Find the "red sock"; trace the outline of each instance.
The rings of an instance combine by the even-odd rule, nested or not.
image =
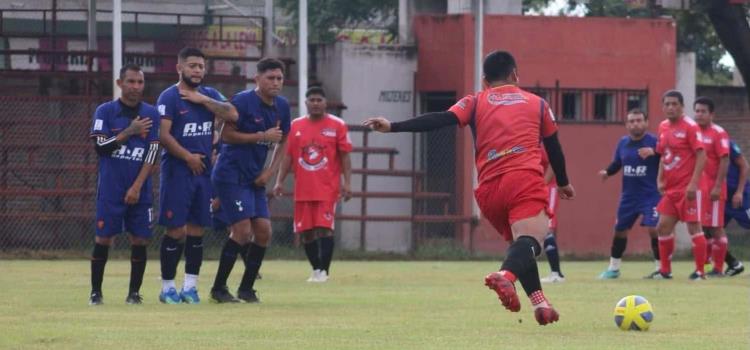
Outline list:
[[[517,279],[517,277],[510,271],[506,270],[502,270],[498,272],[506,279],[513,283],[515,283]]]
[[[704,264],[706,260],[706,240],[702,231],[693,235],[692,236],[692,248],[696,267],[696,271],[702,274],[705,274],[704,268]]]
[[[713,256],[712,252],[714,244],[714,238],[710,238],[706,239],[706,259],[705,264],[709,264],[710,263]]]
[[[660,266],[660,273],[666,274],[671,272],[671,257],[675,247],[674,235],[670,235],[668,236],[660,236],[658,239],[659,246]]]
[[[723,271],[726,253],[728,249],[728,241],[726,236],[722,236],[723,237],[714,240],[713,257],[713,266],[715,271],[721,272]]]
[[[535,309],[539,307],[549,307],[549,304],[547,300],[542,291],[543,290],[539,290],[532,292],[532,293],[529,297],[532,304]]]

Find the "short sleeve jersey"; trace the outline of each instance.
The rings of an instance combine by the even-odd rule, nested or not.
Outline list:
[[[721,127],[715,124],[711,124],[710,126],[704,129],[701,129],[703,143],[706,155],[706,160],[701,179],[702,184],[707,188],[713,187],[718,174],[720,162],[722,157],[729,156],[729,137],[727,132]]]
[[[265,164],[267,155],[272,143],[267,141],[249,144],[236,144],[222,143],[221,151],[212,173],[212,181],[242,185],[250,185],[261,172]],[[287,135],[290,129],[291,115],[289,104],[285,98],[280,96],[275,97],[272,105],[265,104],[253,89],[239,93],[232,98],[231,102],[238,111],[239,117],[236,126],[239,131],[245,133],[258,133],[279,126],[283,134]],[[228,125],[224,127],[232,127]]]
[[[663,179],[665,183],[665,189],[667,192],[674,191],[684,191],[689,183],[696,163],[696,152],[704,148],[702,140],[702,134],[698,125],[691,119],[685,116],[683,116],[673,122],[667,119],[660,124],[658,129],[659,139],[657,147],[657,152],[662,155],[661,160],[663,164]]]
[[[173,85],[162,92],[157,101],[157,108],[161,117],[172,121],[170,133],[181,146],[191,153],[196,153],[205,155],[207,170],[211,167],[210,157],[212,150],[214,114],[203,105],[184,100],[180,96],[177,85]],[[185,162],[168,153],[165,148],[162,155],[162,167],[183,167],[187,169]],[[225,102],[226,98],[215,89],[199,85],[198,92],[218,101]]]
[[[623,172],[621,200],[643,200],[654,196],[659,197],[656,181],[658,174],[659,160],[659,156],[653,155],[644,159],[640,157],[638,150],[647,147],[657,149],[657,140],[656,136],[650,133],[646,133],[640,140],[635,141],[629,136],[625,136],[621,138],[614,153],[613,162],[621,167]]]
[[[295,176],[294,197],[295,201],[334,201],[339,197],[341,172],[340,155],[352,151],[352,145],[345,122],[336,116],[326,114],[321,120],[314,120],[307,116],[300,117],[291,122],[291,128],[287,142],[287,155],[292,159],[292,166]]]
[[[147,134],[130,136],[124,144],[110,155],[100,156],[99,161],[97,189],[97,200],[113,202],[123,202],[126,193],[137,177],[142,167],[151,143],[158,143],[159,125],[160,119],[157,109],[146,103],[142,102],[134,108],[126,106],[119,99],[98,106],[95,113],[89,137],[96,137],[101,136],[107,138],[115,136],[127,128],[136,117],[152,119],[152,126]],[[150,177],[145,180],[138,203],[149,204],[153,202],[152,186]]]
[[[476,165],[478,173],[478,183],[480,184],[511,171],[522,170],[531,170],[543,174],[541,164],[542,150],[540,146],[541,138],[550,136],[557,131],[554,117],[547,103],[541,98],[512,85],[506,85],[488,89],[473,95],[465,96],[449,109],[458,118],[460,127],[470,126],[474,136]]]

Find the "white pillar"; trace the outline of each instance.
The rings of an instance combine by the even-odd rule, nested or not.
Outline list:
[[[119,78],[119,71],[122,66],[122,50],[121,11],[121,0],[113,0],[112,21],[112,63],[113,85],[113,99],[117,99],[121,96],[121,92],[115,81],[115,80]]]
[[[273,40],[274,34],[273,30],[274,26],[274,0],[265,0],[265,18],[264,39],[266,47],[265,46],[264,51],[265,57],[273,57]]]
[[[484,11],[483,6],[484,0],[473,0],[473,6],[475,23],[474,30],[474,91],[478,92],[482,90],[482,80],[483,42],[483,19]],[[472,200],[472,214],[475,218],[480,216],[480,211],[476,200]],[[477,179],[477,170],[475,166],[473,169],[472,188],[476,188],[478,184]]]
[[[299,71],[298,74],[298,110],[300,116],[307,114],[305,103],[305,94],[308,84],[307,74],[308,68],[308,31],[307,0],[299,0],[299,34],[298,43],[299,47],[298,66]]]

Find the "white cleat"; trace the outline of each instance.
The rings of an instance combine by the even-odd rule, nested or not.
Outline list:
[[[324,270],[320,270],[320,272],[318,276],[318,279],[314,282],[322,283],[327,282],[329,277],[328,276],[327,272]]]
[[[543,283],[561,283],[565,281],[565,278],[558,273],[556,272],[551,272],[549,276],[539,279]]]
[[[309,282],[318,282],[321,271],[322,270],[313,270],[310,276],[306,281]]]

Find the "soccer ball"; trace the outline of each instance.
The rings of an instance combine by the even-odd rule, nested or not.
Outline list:
[[[644,331],[648,330],[652,321],[654,316],[652,306],[644,297],[635,295],[630,295],[621,299],[616,305],[614,311],[614,320],[616,325],[622,330],[631,330]]]

